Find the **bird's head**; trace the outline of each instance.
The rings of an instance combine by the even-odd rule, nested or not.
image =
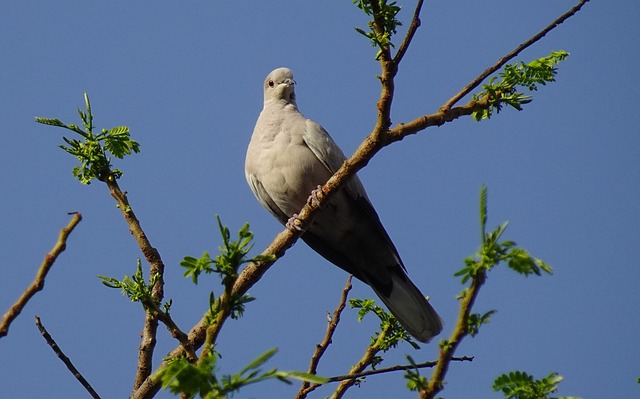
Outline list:
[[[271,101],[283,101],[288,104],[296,105],[295,100],[295,95],[294,86],[296,82],[293,78],[293,72],[289,69],[285,67],[274,69],[265,79],[264,84],[264,99],[265,103]]]

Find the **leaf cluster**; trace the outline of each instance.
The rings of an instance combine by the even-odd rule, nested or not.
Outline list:
[[[524,249],[517,247],[515,241],[499,241],[508,226],[508,222],[504,222],[494,230],[490,232],[486,232],[487,216],[487,191],[486,186],[481,187],[480,204],[481,231],[482,237],[481,246],[474,256],[469,257],[464,260],[465,264],[464,268],[455,273],[455,276],[462,277],[462,283],[466,283],[470,279],[481,276],[501,262],[506,262],[510,268],[520,274],[527,276],[532,274],[541,275],[541,270],[551,275],[552,269],[550,266],[540,259],[530,256],[528,252]]]
[[[145,280],[140,259],[138,258],[136,272],[130,277],[125,275],[123,279],[119,280],[115,278],[100,275],[99,277],[104,285],[111,288],[119,288],[122,290],[122,294],[128,297],[133,302],[140,302],[145,309],[156,308],[159,304],[153,299],[152,290],[159,278],[158,274],[151,276],[148,285]],[[166,313],[168,314],[171,304],[171,300],[163,305]]]
[[[379,330],[372,339],[372,343],[376,342],[381,332],[385,331],[385,338],[379,343],[379,347],[384,353],[390,349],[397,347],[398,343],[404,341],[410,344],[416,351],[421,347],[414,341],[412,336],[400,325],[395,317],[390,313],[384,310],[382,307],[375,305],[375,300],[371,299],[361,299],[355,298],[349,300],[350,307],[354,309],[358,309],[358,321],[361,322],[366,314],[372,313],[376,315],[380,321]]]
[[[219,249],[219,253],[213,260],[206,250],[200,258],[185,256],[180,264],[185,269],[184,276],[191,277],[192,281],[197,284],[202,273],[208,274],[218,273],[226,293],[231,297],[231,317],[236,319],[242,316],[246,304],[256,299],[248,294],[240,296],[232,295],[232,288],[238,276],[239,269],[243,264],[274,259],[273,256],[259,255],[250,258],[246,257],[253,246],[253,234],[249,229],[249,224],[245,223],[239,231],[237,240],[232,240],[230,230],[222,224],[220,217],[216,216],[219,230],[224,244]],[[209,316],[211,320],[217,312],[215,296],[211,293]]]
[[[362,35],[369,39],[373,47],[378,47],[378,51],[375,58],[378,59],[384,50],[390,46],[394,47],[390,37],[397,32],[397,27],[403,24],[395,17],[402,8],[395,1],[388,3],[387,0],[353,0],[353,3],[367,15],[373,17],[373,20],[368,23],[368,32],[361,28],[356,27],[355,30]]]
[[[406,386],[411,391],[418,391],[426,389],[428,385],[428,381],[426,377],[420,375],[419,369],[415,361],[411,356],[407,355],[407,359],[414,368],[406,370],[404,377],[407,381]]]
[[[112,169],[111,160],[109,154],[119,159],[131,154],[140,152],[140,144],[130,138],[130,132],[128,126],[118,126],[111,129],[103,129],[98,133],[94,133],[93,116],[88,95],[85,92],[84,96],[86,108],[86,112],[79,109],[77,110],[85,130],[74,124],[67,125],[55,118],[35,117],[36,122],[47,125],[65,128],[81,136],[81,140],[62,137],[66,145],[58,146],[75,157],[80,161],[80,165],[73,168],[73,174],[82,184],[90,184],[93,179],[104,181],[109,178],[117,179],[122,176],[122,171],[118,169]]]
[[[557,391],[558,385],[564,378],[557,373],[551,373],[547,376],[539,380],[530,375],[525,372],[519,371],[512,371],[507,374],[503,374],[496,378],[492,387],[494,391],[501,391],[507,399],[552,399],[549,395]],[[579,399],[574,397],[559,397],[556,399]]]
[[[280,371],[274,368],[264,371],[260,368],[277,353],[277,349],[270,349],[259,356],[237,373],[233,374],[226,374],[219,378],[216,375],[218,370],[217,363],[218,355],[214,353],[203,356],[197,364],[190,363],[184,357],[171,361],[169,365],[156,373],[154,378],[159,378],[164,389],[168,389],[175,394],[182,394],[182,397],[192,398],[197,395],[206,399],[226,399],[245,386],[270,379],[276,379],[291,385],[290,379],[296,379],[320,384],[327,383],[327,379],[307,373],[294,371]]]
[[[272,260],[273,257],[269,256],[259,255],[249,259],[247,255],[253,246],[253,234],[249,229],[249,224],[245,223],[239,231],[237,240],[231,240],[230,232],[228,228],[221,223],[220,217],[216,215],[219,230],[222,236],[223,242],[223,246],[219,247],[219,254],[213,260],[206,251],[200,258],[186,256],[180,264],[185,269],[184,276],[191,277],[193,282],[197,285],[199,277],[202,273],[210,274],[215,273],[219,274],[222,280],[223,285],[228,286],[233,284],[237,277],[240,266],[246,263],[268,260]]]
[[[490,118],[494,112],[499,113],[502,109],[504,103],[518,110],[522,110],[522,105],[532,102],[532,96],[520,92],[517,88],[522,87],[530,91],[536,91],[539,85],[545,85],[549,82],[553,82],[557,73],[557,64],[567,58],[569,53],[561,50],[552,52],[549,56],[539,58],[528,63],[521,62],[505,65],[504,70],[496,76],[490,78],[488,83],[483,85],[483,91],[472,96],[474,101],[488,100],[490,107],[474,112],[472,115],[476,121]]]

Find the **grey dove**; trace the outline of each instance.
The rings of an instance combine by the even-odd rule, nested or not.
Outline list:
[[[271,72],[264,81],[264,106],[259,116],[248,147],[245,162],[245,173],[249,186],[260,203],[282,223],[291,228],[290,220],[305,204],[312,191],[326,182],[341,166],[346,159],[341,150],[322,126],[302,115],[297,108],[292,70],[285,68],[278,68]],[[419,341],[426,342],[443,330],[440,317],[407,275],[402,261],[371,203],[359,178],[355,176],[322,207],[301,237],[314,250],[331,262],[370,286],[406,330]]]

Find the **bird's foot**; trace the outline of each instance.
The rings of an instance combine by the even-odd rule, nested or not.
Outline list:
[[[298,214],[292,214],[294,215],[290,218],[289,218],[285,225],[286,228],[293,232],[299,232],[304,230],[302,227],[302,222],[299,218]]]
[[[323,208],[321,205],[321,201],[325,194],[321,185],[318,185],[317,188],[312,191],[310,196],[307,201],[307,202],[310,206],[314,206],[319,208]]]

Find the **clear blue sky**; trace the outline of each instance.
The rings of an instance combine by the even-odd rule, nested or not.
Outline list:
[[[379,88],[373,47],[352,29],[367,23],[349,0],[336,1],[226,2],[4,2],[0,9],[0,118],[3,124],[0,151],[0,251],[0,312],[4,312],[33,278],[42,259],[69,218],[67,211],[81,211],[84,217],[39,293],[0,342],[0,384],[3,398],[86,397],[86,393],[42,340],[32,320],[35,313],[103,398],[122,398],[130,394],[142,322],[141,307],[102,285],[96,275],[121,276],[133,273],[140,253],[104,184],[81,185],[70,175],[75,160],[58,148],[63,130],[35,124],[34,116],[57,117],[68,123],[79,123],[75,109],[83,106],[82,93],[89,92],[99,128],[128,124],[143,153],[114,164],[125,172],[121,182],[153,245],[158,248],[167,266],[166,296],[173,299],[173,316],[186,331],[204,314],[209,290],[222,291],[213,280],[193,287],[178,265],[183,256],[215,251],[219,243],[215,213],[235,232],[247,220],[256,235],[256,251],[262,250],[282,228],[255,200],[245,182],[243,168],[245,150],[262,103],[262,80],[270,70],[284,65],[294,69],[301,112],[322,124],[349,155],[373,126]],[[462,287],[453,274],[478,246],[477,196],[482,183],[489,187],[489,226],[510,220],[506,236],[554,266],[554,276],[524,278],[504,268],[492,272],[477,304],[477,311],[498,310],[491,323],[460,347],[458,354],[476,357],[473,363],[451,365],[445,397],[502,397],[489,389],[495,376],[519,368],[541,377],[555,370],[566,377],[559,394],[596,398],[638,398],[640,275],[640,138],[637,121],[640,57],[640,4],[633,0],[592,1],[585,9],[520,56],[525,62],[563,48],[572,54],[560,67],[558,82],[542,88],[522,113],[510,109],[479,125],[468,118],[420,133],[383,150],[360,175],[414,282],[428,295],[446,323],[443,338],[451,332],[458,309],[455,297]],[[426,1],[421,27],[398,73],[393,119],[396,124],[432,112],[480,72],[577,2],[573,0],[453,2]],[[233,372],[272,346],[281,350],[267,366],[304,371],[311,353],[324,334],[325,312],[334,309],[347,276],[299,242],[250,292],[258,299],[248,307],[243,320],[228,322],[219,340],[222,372]],[[325,376],[343,374],[359,356],[376,324],[370,319],[359,325],[349,310],[319,370]],[[348,397],[413,398],[400,373],[370,379]],[[297,390],[276,381],[243,390],[237,398],[287,398]],[[406,345],[388,356],[387,366],[402,363],[407,352],[418,361],[434,360],[438,345],[432,344],[415,353]],[[157,361],[176,344],[160,327]],[[368,287],[356,282],[353,296],[373,297]],[[403,2],[400,19],[409,20],[415,2]]]

